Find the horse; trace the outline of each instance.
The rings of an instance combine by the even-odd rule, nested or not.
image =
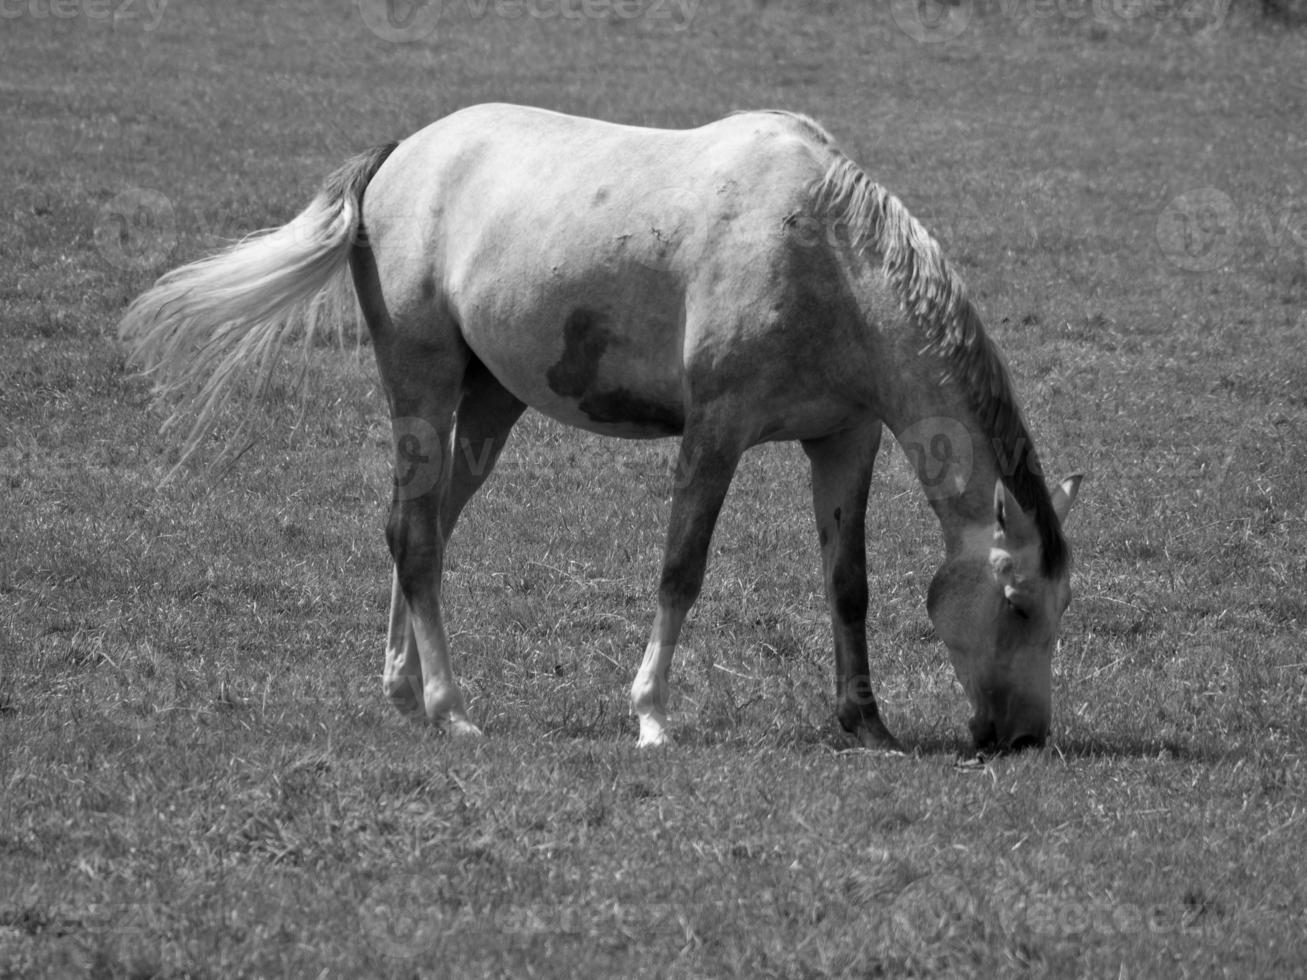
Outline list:
[[[395,478],[385,535],[394,566],[382,690],[396,708],[456,735],[478,735],[455,676],[441,602],[443,558],[459,515],[492,470],[515,423],[528,406],[571,426],[618,438],[680,437],[678,469],[652,626],[629,696],[642,747],[668,742],[669,671],[683,622],[700,592],[715,523],[741,456],[753,444],[798,440],[807,457],[836,664],[836,718],[855,745],[902,751],[882,719],[869,677],[865,523],[873,466],[886,426],[906,449],[941,528],[945,557],[929,587],[926,609],[974,711],[968,726],[977,752],[1000,752],[1044,744],[1051,723],[1051,661],[1070,591],[1070,550],[1062,529],[1081,482],[1077,473],[1049,490],[1006,365],[939,244],[894,196],[867,175],[815,120],[785,111],[744,111],[687,131],[639,128],[507,104],[463,108],[405,138],[363,151],[331,174],[298,217],[166,274],[127,308],[119,332],[177,421],[190,421],[182,462],[209,437],[242,376],[252,373],[254,394],[265,392],[286,342],[329,328],[332,295],[352,290],[362,312],[392,420]]]

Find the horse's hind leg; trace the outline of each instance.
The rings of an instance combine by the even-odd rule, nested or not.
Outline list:
[[[658,598],[658,607],[644,656],[631,690],[631,706],[640,723],[639,744],[644,747],[666,743],[668,676],[674,651],[684,619],[702,588],[711,536],[742,451],[742,443],[731,433],[705,423],[687,425],[681,448]]]
[[[410,289],[415,274],[400,262],[393,271],[389,305],[372,248],[361,243],[350,256],[356,292],[371,334],[378,368],[390,405],[395,451],[395,485],[386,533],[394,565],[390,627],[382,689],[401,711],[417,713],[419,689],[426,717],[450,733],[478,733],[467,716],[465,703],[453,672],[440,598],[446,540],[463,506],[488,473],[506,434],[521,410],[475,360],[456,323]],[[460,403],[470,446],[481,440],[478,473],[472,459],[455,452],[452,429]],[[501,435],[485,435],[483,428],[503,427]],[[485,438],[493,442],[487,453]]]
[[[479,362],[473,361],[465,372],[449,464],[450,476],[439,511],[441,541],[446,545],[465,504],[488,477],[506,443],[510,430],[526,407],[499,384]],[[403,714],[418,714],[429,703],[424,695],[423,668],[417,639],[407,601],[400,586],[398,568],[396,564],[383,686],[387,696]],[[435,666],[436,675],[444,678],[443,693],[437,692],[435,721],[452,730],[472,733],[477,729],[469,722],[454,680],[446,646],[445,664]],[[441,712],[456,711],[457,717],[446,718]]]
[[[882,428],[878,422],[818,440],[805,441],[802,445],[811,462],[814,508],[822,554],[823,577],[832,619],[837,671],[837,716],[843,728],[868,748],[899,749],[898,743],[882,722],[870,683],[866,633],[868,590],[866,570],[865,518],[872,470]]]

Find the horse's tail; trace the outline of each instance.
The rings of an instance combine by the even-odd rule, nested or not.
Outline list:
[[[218,253],[165,274],[130,306],[119,325],[119,336],[132,347],[132,361],[154,377],[156,395],[174,404],[165,429],[193,416],[178,465],[183,463],[211,432],[242,375],[254,368],[254,395],[263,396],[272,384],[274,367],[287,341],[301,329],[307,345],[331,317],[334,305],[325,300],[346,290],[348,258],[362,231],[362,198],[365,188],[397,144],[391,142],[357,155],[329,176],[309,206],[283,227],[258,232]],[[336,330],[341,329],[343,317],[336,315]]]

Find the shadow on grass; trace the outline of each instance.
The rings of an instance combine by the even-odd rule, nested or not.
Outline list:
[[[675,731],[674,741],[677,745],[718,748],[762,746],[803,755],[855,752],[863,748],[856,738],[843,730],[833,716],[826,722],[797,721],[789,723],[775,723],[763,732],[752,726],[706,725],[684,724]],[[916,733],[899,734],[905,757],[939,758],[951,761],[970,754],[970,742],[962,735],[950,736],[942,732],[931,732],[920,736]],[[872,757],[882,753],[870,751],[867,756]]]
[[[1118,735],[1105,734],[1060,739],[1048,751],[1059,752],[1063,757],[1081,759],[1156,759],[1164,761],[1191,762],[1214,764],[1254,756],[1255,750],[1243,744],[1222,745],[1210,741],[1188,742],[1170,738],[1148,738],[1135,735]]]
[[[1005,759],[1049,757],[1070,760],[1151,760],[1212,765],[1259,757],[1259,747],[1245,743],[1222,744],[1210,739],[1186,741],[1168,737],[1144,737],[1134,734],[1099,733],[1058,738],[1042,749],[1006,754]],[[832,718],[828,722],[796,721],[786,724],[775,723],[766,730],[744,725],[682,723],[673,729],[673,745],[683,748],[702,748],[723,750],[764,747],[805,755],[856,752],[862,746]],[[975,759],[975,752],[965,731],[951,732],[944,728],[916,730],[907,727],[898,733],[906,758],[951,763]],[[576,719],[550,727],[543,738],[603,742],[636,742],[634,722],[609,717],[593,723],[579,724]]]
[[[1042,750],[1028,750],[1006,756],[1012,758],[1045,754],[1070,760],[1151,759],[1172,762],[1190,762],[1211,765],[1255,758],[1259,749],[1244,743],[1222,744],[1210,739],[1188,741],[1165,737],[1149,738],[1131,734],[1116,735],[1106,733],[1058,738]],[[951,733],[945,730],[918,732],[906,730],[898,733],[906,756],[932,760],[952,761],[971,759],[975,754],[969,738],[963,733]],[[857,748],[856,741],[833,724],[824,727],[810,726],[792,731],[783,744],[802,750],[844,750]]]
[[[1070,760],[1153,759],[1164,761],[1215,764],[1253,756],[1256,751],[1244,745],[1222,746],[1214,743],[1184,742],[1170,738],[1143,738],[1138,736],[1105,734],[1057,739],[1044,748],[1007,754],[1007,758],[1046,755]],[[935,733],[920,739],[903,738],[904,747],[909,754],[928,757],[972,758],[974,754],[969,740],[964,737],[950,737]]]

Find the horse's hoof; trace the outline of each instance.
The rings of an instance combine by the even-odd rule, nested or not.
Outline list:
[[[864,728],[857,733],[858,740],[862,748],[887,755],[902,756],[907,754],[902,744],[882,726],[878,732]]]
[[[404,676],[399,676],[383,681],[383,691],[387,699],[394,709],[404,716],[422,721],[425,717],[425,709],[423,704],[421,679]]]
[[[907,755],[904,747],[877,717],[860,717],[851,724],[846,724],[843,718],[839,719],[840,726],[847,744],[854,748],[890,755]]]
[[[670,744],[670,739],[664,723],[652,718],[641,718],[639,739],[637,744],[639,748],[653,748],[665,746]]]
[[[465,719],[452,719],[440,725],[446,735],[458,737],[483,737],[483,733],[476,725]]]

